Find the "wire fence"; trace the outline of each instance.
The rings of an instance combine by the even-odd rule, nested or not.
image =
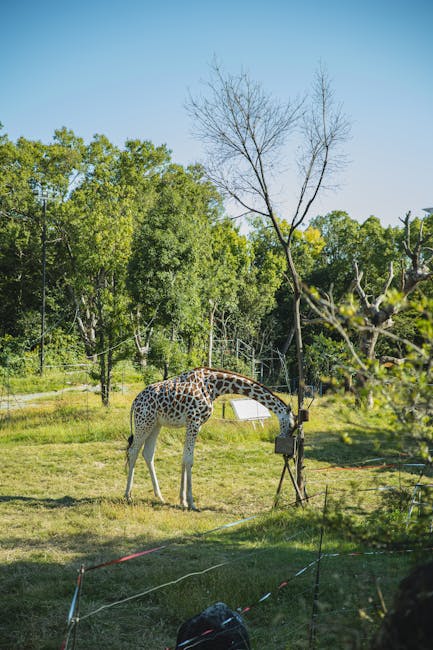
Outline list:
[[[58,403],[62,403],[68,393],[80,393],[84,395],[87,409],[87,416],[89,420],[89,394],[100,394],[100,383],[95,377],[95,366],[90,363],[78,363],[76,364],[46,365],[46,370],[52,370],[56,372],[54,379],[46,379],[48,385],[52,383],[52,389],[40,391],[36,389],[30,391],[27,381],[26,390],[14,388],[13,373],[10,373],[8,367],[4,367],[0,373],[0,426],[3,421],[9,421],[14,411],[23,411],[41,404],[45,402],[54,400]],[[124,393],[129,390],[124,369],[119,369],[112,383],[112,391]]]
[[[292,638],[303,639],[302,648],[332,647],[321,643],[327,638],[330,644],[334,636],[337,646],[344,628],[348,636],[353,628],[346,629],[348,620],[363,619],[365,631],[358,625],[358,634],[364,634],[364,642],[371,630],[371,623],[379,607],[378,601],[372,605],[364,584],[357,597],[356,589],[370,576],[369,588],[378,590],[378,579],[389,595],[395,587],[397,579],[395,565],[392,571],[384,570],[384,557],[388,563],[393,559],[414,556],[432,556],[433,545],[398,548],[356,548],[348,551],[332,549],[333,540],[328,540],[325,519],[327,500],[333,491],[327,486],[325,491],[312,496],[310,500],[319,511],[322,502],[322,524],[314,539],[304,537],[305,530],[301,529],[284,540],[290,570],[281,571],[281,579],[269,584],[269,588],[246,602],[237,602],[236,611],[250,623],[253,647],[260,648],[282,647]],[[107,602],[80,613],[80,605],[83,601],[83,577],[90,572],[150,556],[162,563],[170,559],[170,552],[177,552],[180,543],[188,544],[241,527],[248,526],[271,514],[267,511],[228,523],[198,534],[174,540],[118,558],[87,567],[81,566],[68,615],[65,634],[61,650],[75,650],[79,625],[112,610],[114,617],[117,609],[136,601],[142,601],[159,591],[175,589],[183,583],[224,571],[229,564],[244,562],[256,554],[259,559],[263,548],[246,551],[241,558],[237,555],[185,573],[121,598],[108,597]],[[275,637],[275,646],[268,638],[266,643],[254,624],[254,613],[260,611],[259,618],[268,618]],[[312,550],[302,556],[310,556],[309,561],[303,563],[298,559],[292,560],[292,548],[313,542]],[[219,633],[211,629],[205,634],[197,635],[177,646],[183,650],[203,645],[209,632]],[[343,579],[353,583],[350,595],[346,595],[340,607],[335,608]],[[304,608],[303,622],[294,627],[291,612],[299,608],[301,602]],[[395,486],[385,485],[367,489],[378,493],[395,490]],[[414,500],[420,485],[428,486],[416,480],[412,485]],[[412,502],[407,514],[410,518],[416,515]],[[173,645],[165,645],[163,650],[173,650]],[[203,593],[204,607],[210,605]],[[196,555],[200,555],[200,547],[194,546]],[[360,639],[359,644],[349,647],[363,647]],[[230,618],[222,624],[230,623]]]

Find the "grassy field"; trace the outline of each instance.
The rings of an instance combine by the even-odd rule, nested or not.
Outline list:
[[[314,623],[315,648],[368,648],[385,604],[390,605],[397,584],[415,562],[431,559],[430,554],[390,553],[381,536],[405,537],[409,498],[420,472],[390,438],[380,413],[365,415],[343,397],[318,398],[312,403],[306,430],[306,472],[310,501],[306,508],[293,507],[294,495],[288,476],[284,482],[278,508],[272,508],[283,465],[282,458],[272,452],[278,424],[273,419],[263,428],[222,419],[221,402],[197,442],[193,475],[195,501],[201,512],[187,512],[178,506],[183,430],[163,430],[157,447],[156,466],[166,506],[155,502],[143,458],[138,458],[132,505],[123,500],[126,478],[124,464],[130,404],[140,385],[124,385],[113,395],[110,409],[102,408],[98,394],[81,391],[56,394],[22,407],[0,411],[2,474],[0,495],[1,519],[1,648],[40,649],[60,648],[65,637],[65,624],[81,565],[85,570],[80,603],[80,620],[68,640],[68,647],[158,650],[174,648],[177,628],[184,620],[219,600],[233,608],[250,609],[245,615],[254,650],[308,648],[318,548],[326,486],[328,490],[328,519],[324,528],[318,607]],[[160,550],[129,561],[91,570],[95,565],[133,553],[163,546]],[[351,555],[354,551],[373,551],[374,555]],[[379,491],[380,485],[395,489]]]

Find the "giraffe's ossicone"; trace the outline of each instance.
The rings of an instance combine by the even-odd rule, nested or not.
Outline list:
[[[281,435],[290,435],[294,429],[295,421],[291,408],[267,388],[252,379],[232,372],[201,367],[183,373],[176,377],[150,385],[137,395],[132,404],[131,411],[131,433],[127,455],[129,467],[125,496],[130,499],[136,461],[141,448],[150,473],[155,496],[163,502],[154,465],[154,457],[157,438],[161,427],[186,427],[186,435],[182,463],[180,498],[181,505],[195,511],[192,489],[192,470],[195,442],[201,426],[209,419],[212,413],[214,400],[221,395],[230,394],[241,394],[254,399],[268,408],[279,418]]]

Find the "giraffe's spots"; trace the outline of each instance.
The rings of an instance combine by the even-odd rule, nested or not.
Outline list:
[[[184,466],[188,481],[190,482],[195,441],[202,424],[208,420],[212,413],[214,399],[219,395],[230,393],[247,395],[267,406],[277,414],[282,422],[288,411],[286,405],[270,391],[256,382],[236,373],[220,372],[204,367],[182,373],[179,377],[154,384],[148,387],[137,396],[132,405],[135,425],[134,447],[138,450],[150,435],[153,446],[161,425],[172,426],[187,426],[184,448]],[[129,495],[132,482],[132,477],[130,474],[127,491]],[[193,504],[191,492],[188,496],[188,505]],[[155,486],[156,477],[151,468],[152,480]],[[131,459],[132,468],[135,460]],[[160,493],[154,492],[160,497]]]

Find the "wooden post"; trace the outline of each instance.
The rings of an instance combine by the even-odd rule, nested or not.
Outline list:
[[[304,508],[304,498],[300,491],[296,480],[290,468],[289,461],[292,458],[296,458],[297,445],[299,441],[298,437],[278,435],[275,439],[275,453],[283,455],[284,460],[284,464],[277,490],[274,502],[274,507],[277,506],[286,470],[288,472],[296,493],[296,502],[301,504]]]

